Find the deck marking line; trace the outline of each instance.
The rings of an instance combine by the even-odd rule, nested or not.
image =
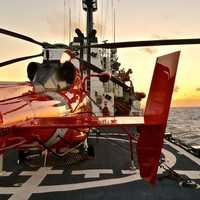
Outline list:
[[[163,153],[165,157],[165,161],[166,163],[169,167],[173,167],[174,166],[176,162],[176,158],[174,154],[169,151],[165,149],[162,149],[162,153]]]
[[[188,170],[189,171],[179,170],[175,170],[176,173],[181,174],[187,175],[189,178],[194,179],[199,179],[200,177],[200,171]]]
[[[113,174],[113,170],[111,169],[92,169],[90,170],[80,170],[72,171],[72,175],[83,175],[84,173],[84,178],[99,178],[100,176],[100,174]]]
[[[6,171],[2,171],[0,174],[0,177],[3,177],[10,176],[13,172]]]
[[[182,155],[184,155],[196,163],[200,166],[200,159],[187,152],[187,151],[180,147],[175,145],[174,144],[170,142],[165,140],[166,144],[167,144],[175,149],[179,152],[181,152]]]
[[[100,136],[128,136],[128,134],[116,133],[100,133],[100,135],[99,136],[95,133],[90,133],[90,136],[94,136],[95,137],[96,136],[98,138]]]
[[[138,173],[139,175],[139,170],[121,170],[121,173],[124,175],[129,175]]]
[[[48,172],[48,174],[63,174],[64,170],[51,170],[51,167],[41,167],[45,169],[43,170],[47,170]],[[31,176],[35,174],[35,171],[24,171],[19,174],[21,176]],[[39,171],[41,169],[40,167]]]

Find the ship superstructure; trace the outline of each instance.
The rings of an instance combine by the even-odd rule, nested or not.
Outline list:
[[[141,99],[145,97],[144,93],[135,92],[133,83],[130,78],[132,71],[132,69],[125,70],[124,68],[120,69],[120,65],[121,65],[118,61],[117,49],[106,49],[89,48],[82,50],[78,50],[79,58],[83,60],[86,60],[92,64],[99,67],[103,71],[109,72],[113,75],[118,79],[120,84],[116,84],[110,81],[106,83],[101,82],[98,77],[91,77],[87,82],[87,88],[89,92],[89,96],[91,97],[92,111],[95,115],[102,116],[117,116],[138,115],[142,115],[140,104]],[[80,29],[76,29],[77,38],[75,36],[70,46],[75,48],[80,46],[94,44],[98,44],[98,39],[96,36],[96,31],[93,27],[93,14],[97,9],[97,0],[83,0],[83,8],[87,14],[87,31],[86,36],[82,33]],[[88,75],[92,72],[87,69],[83,69],[80,62],[79,64],[77,61],[76,66],[81,69],[83,77]],[[107,43],[107,40],[103,42]]]

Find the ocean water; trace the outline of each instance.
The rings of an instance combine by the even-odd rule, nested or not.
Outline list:
[[[187,107],[185,108],[171,108],[169,116],[167,128],[167,132],[173,133],[172,134],[173,138],[187,145],[200,145],[200,107]]]

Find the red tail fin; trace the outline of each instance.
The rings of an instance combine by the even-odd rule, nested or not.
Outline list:
[[[151,85],[150,90],[148,97],[144,114],[145,126],[140,128],[140,135],[137,147],[138,159],[140,170],[141,177],[145,178],[147,180],[152,183],[155,183],[156,177],[163,141],[166,126],[167,122],[171,99],[173,91],[176,74],[180,52],[175,52],[170,54],[162,56],[157,59],[155,67]]]

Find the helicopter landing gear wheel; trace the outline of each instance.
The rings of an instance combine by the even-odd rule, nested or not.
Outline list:
[[[80,149],[80,154],[81,154],[84,160],[90,160],[95,158],[95,147],[94,149],[93,145],[88,145],[87,149],[84,148],[84,145],[81,145],[79,151]]]
[[[87,150],[87,154],[89,158],[95,158],[95,149],[93,145],[89,145]]]
[[[19,150],[18,155],[18,161],[17,161],[19,165],[21,164],[25,164],[24,163],[26,160],[27,153],[23,150]]]

